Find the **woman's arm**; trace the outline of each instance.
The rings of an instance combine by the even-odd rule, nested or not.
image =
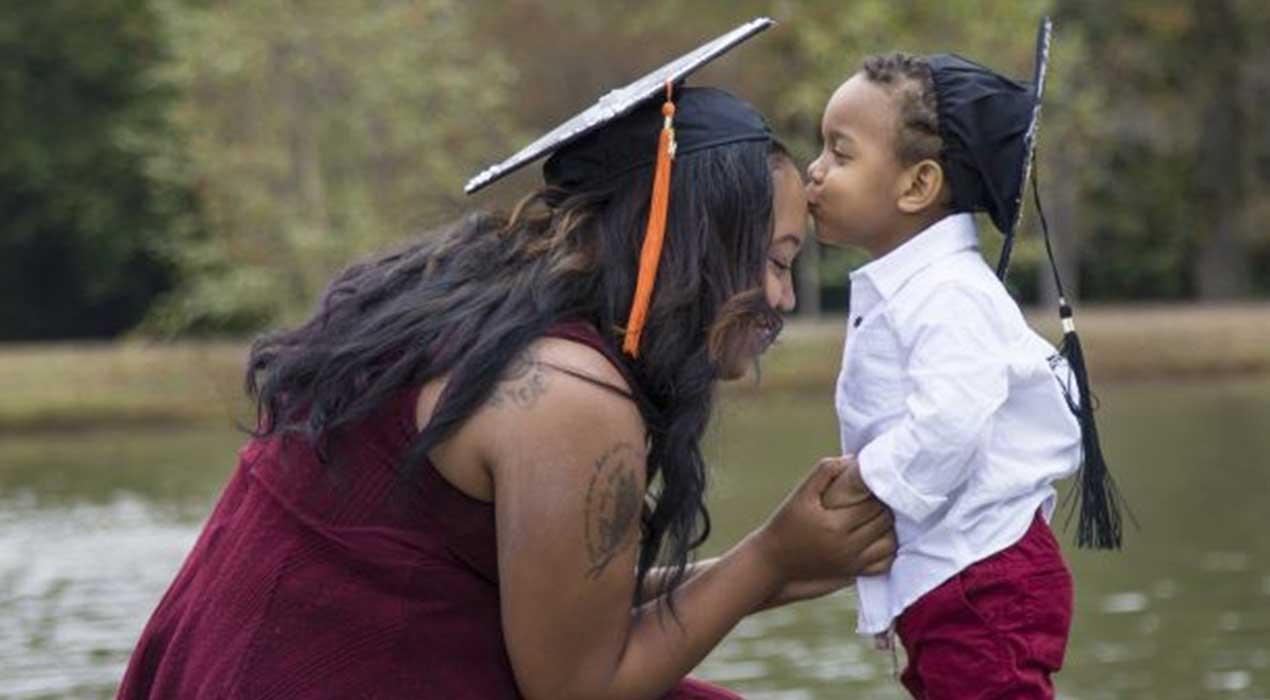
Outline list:
[[[823,461],[766,524],[686,582],[676,593],[677,621],[655,608],[662,600],[654,599],[633,616],[631,609],[636,562],[639,512],[645,494],[644,431],[638,411],[629,401],[577,379],[553,372],[531,408],[508,403],[474,416],[469,434],[485,445],[495,496],[504,636],[517,681],[526,698],[578,699],[593,698],[657,698],[689,672],[741,618],[773,599],[787,583],[828,578],[861,568],[859,562],[890,527],[883,517],[861,526],[842,512],[823,508],[820,495],[844,467],[840,461]],[[599,377],[614,370],[601,357],[578,358],[576,347],[564,350],[540,345],[542,356],[585,370]],[[554,358],[557,351],[573,357]]]
[[[668,567],[656,567],[650,571],[646,577],[638,604],[647,603],[663,595],[668,585],[671,571]],[[719,561],[719,556],[707,559],[692,562],[684,572],[683,583],[706,571]]]

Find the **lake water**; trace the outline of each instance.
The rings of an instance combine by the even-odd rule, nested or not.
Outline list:
[[[1076,613],[1066,668],[1057,678],[1060,697],[1075,700],[1137,698],[1166,700],[1270,698],[1270,381],[1115,386],[1102,390],[1104,448],[1142,527],[1128,533],[1127,550],[1118,555],[1067,550],[1077,583]],[[151,429],[0,437],[0,699],[111,698],[137,634],[179,565],[229,471],[240,436],[229,427],[164,427]],[[892,674],[892,658],[854,635],[854,594],[847,592],[749,617],[702,665],[697,674],[732,686],[753,699],[906,698]],[[717,529],[708,549],[717,552],[757,525],[818,456],[836,451],[836,432],[827,395],[772,393],[725,399],[706,449],[715,467],[711,501]]]

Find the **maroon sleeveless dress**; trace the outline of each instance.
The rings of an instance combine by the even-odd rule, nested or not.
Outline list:
[[[425,462],[418,479],[406,486],[393,471],[415,435],[414,409],[419,389],[402,392],[354,430],[346,458],[333,470],[323,466],[302,439],[277,437],[249,442],[240,452],[239,463],[193,549],[143,631],[118,692],[120,699],[243,700],[330,698],[432,698],[448,700],[519,698],[501,628],[494,510],[492,504],[469,498]],[[687,678],[665,697],[677,700],[729,700],[739,696],[718,687]],[[595,329],[581,323],[556,326],[550,334],[585,343],[612,359]]]

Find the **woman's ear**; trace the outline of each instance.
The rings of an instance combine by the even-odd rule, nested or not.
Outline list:
[[[901,193],[897,203],[898,208],[905,214],[920,214],[931,208],[942,203],[945,180],[942,166],[934,159],[925,159],[906,169],[901,176]]]

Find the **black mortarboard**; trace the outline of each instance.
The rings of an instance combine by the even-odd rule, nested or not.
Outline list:
[[[751,106],[721,90],[680,88],[685,77],[740,43],[775,24],[770,18],[757,18],[701,46],[620,89],[613,90],[588,109],[561,124],[508,159],[483,171],[467,183],[464,190],[470,194],[542,157],[551,154],[543,169],[546,183],[566,190],[594,184],[654,163],[653,188],[631,311],[624,332],[623,350],[633,357],[638,357],[640,339],[649,307],[663,244],[668,207],[670,174],[675,156],[735,142],[771,140],[771,133],[761,116]],[[659,109],[654,99],[662,93],[665,98]]]
[[[632,121],[619,119],[643,105],[655,105],[654,99],[663,93],[668,82],[678,86],[687,76],[744,41],[775,24],[770,18],[757,18],[675,59],[624,87],[612,90],[587,109],[564,122],[504,161],[488,168],[470,180],[465,187],[465,192],[471,194],[533,162],[597,132],[611,134],[613,138],[608,143],[594,137],[579,147],[590,150],[589,154],[575,151],[573,155],[594,160],[602,165],[608,162],[613,169],[641,167],[655,161],[658,132],[663,124],[660,112],[647,123],[637,115]],[[675,116],[677,152],[683,153],[727,142],[711,142],[716,134],[735,141],[737,126],[727,119],[733,114],[721,101],[708,105],[704,102],[698,103],[711,111],[695,115],[688,105],[680,104]],[[751,107],[731,98],[755,116],[742,127],[751,129],[750,138],[770,138],[767,128]],[[635,152],[626,141],[636,132],[648,139],[649,149]],[[651,130],[642,132],[647,125]]]
[[[588,133],[555,152],[543,165],[543,174],[546,184],[570,190],[606,181],[655,163],[659,134],[665,118],[657,101],[646,101],[620,119],[615,119],[606,126]],[[674,93],[674,132],[677,156],[740,141],[771,140],[771,132],[762,116],[745,102],[719,89],[704,87],[677,88]]]
[[[955,211],[985,211],[1005,237],[996,272],[999,278],[1005,278],[1021,212],[1023,192],[1030,178],[1049,260],[1059,295],[1063,339],[1058,350],[1071,370],[1076,387],[1075,395],[1068,391],[1068,405],[1081,427],[1082,461],[1068,517],[1078,512],[1077,542],[1079,546],[1105,549],[1120,548],[1122,541],[1121,509],[1128,510],[1105,463],[1093,414],[1095,400],[1090,389],[1084,353],[1058,271],[1032,167],[1052,31],[1052,21],[1044,17],[1038,29],[1034,75],[1032,83],[1016,82],[957,55],[942,54],[929,57],[944,145],[942,160],[950,183]]]
[[[1017,82],[955,54],[939,54],[928,57],[936,95],[939,124],[944,141],[943,162],[952,191],[953,208],[958,211],[985,211],[1006,238],[997,272],[1003,278],[1007,266],[1016,228],[1021,217],[1021,202],[1035,148],[1052,27],[1048,17],[1041,22],[1037,38],[1033,82]]]

